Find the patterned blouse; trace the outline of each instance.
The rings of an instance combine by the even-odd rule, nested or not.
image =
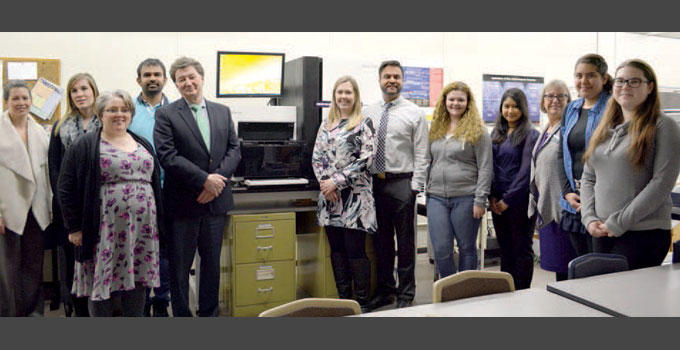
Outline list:
[[[357,126],[350,130],[346,130],[347,120],[341,120],[337,126],[329,130],[322,124],[319,129],[312,157],[312,165],[317,181],[325,180],[330,178],[336,186],[339,193],[339,200],[334,202],[327,201],[321,192],[318,201],[317,220],[318,226],[331,226],[349,228],[374,233],[377,229],[374,200],[372,193],[372,178],[369,169],[373,161],[375,142],[374,129],[370,118],[364,118]]]

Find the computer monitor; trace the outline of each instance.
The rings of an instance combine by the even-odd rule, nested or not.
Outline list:
[[[283,92],[283,82],[285,55],[284,53],[263,53],[218,51],[217,74],[217,97],[281,97]]]

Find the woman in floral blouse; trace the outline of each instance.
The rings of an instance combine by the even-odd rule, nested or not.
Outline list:
[[[372,188],[372,179],[368,169],[373,161],[374,139],[374,130],[371,120],[361,114],[361,102],[357,83],[351,76],[343,76],[334,83],[332,102],[328,118],[319,128],[312,158],[312,166],[320,186],[321,192],[318,202],[317,219],[319,226],[324,226],[331,249],[331,261],[339,297],[345,299],[352,299],[352,281],[354,285],[354,295],[365,313],[369,296],[370,274],[370,264],[365,251],[366,233],[372,234],[377,230],[377,226]]]
[[[90,316],[113,316],[113,306],[120,303],[122,316],[142,316],[145,302],[145,289],[159,286],[159,237],[162,232],[162,206],[160,202],[160,166],[150,143],[128,130],[135,108],[130,96],[124,91],[118,90],[110,93],[104,93],[96,100],[95,110],[102,123],[101,130],[85,134],[76,140],[66,152],[59,177],[58,189],[65,225],[69,233],[68,240],[76,246],[74,277],[72,293],[79,297],[89,297],[88,305]]]

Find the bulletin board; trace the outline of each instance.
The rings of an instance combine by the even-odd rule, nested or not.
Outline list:
[[[37,66],[37,77],[34,79],[23,79],[32,90],[38,79],[41,77],[48,80],[57,85],[60,85],[60,59],[54,59],[30,58],[6,57],[0,57],[0,61],[2,62],[2,77],[1,81],[3,85],[9,80],[8,71],[8,62],[27,63],[35,62]],[[42,124],[52,124],[61,117],[60,103],[56,108],[56,109],[50,120],[44,120],[40,118],[35,118],[36,121]],[[2,111],[6,110],[4,99],[2,100]]]

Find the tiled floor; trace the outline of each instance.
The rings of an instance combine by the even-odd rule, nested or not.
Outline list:
[[[427,252],[417,254],[416,263],[416,295],[414,301],[414,305],[432,303],[432,286],[434,279],[434,265],[430,264]],[[548,283],[555,281],[555,277],[554,273],[542,270],[536,263],[531,287],[545,289]],[[425,217],[419,217],[419,223],[417,237],[417,246],[422,252],[423,248],[427,248],[427,229]],[[487,258],[485,261],[485,270],[496,271],[500,269],[498,258]],[[45,315],[51,317],[64,317],[63,306],[56,310],[50,311],[48,306],[46,306]],[[196,300],[195,295],[191,292],[190,299],[191,309],[195,309]],[[384,310],[392,308],[394,306],[386,306],[378,310]],[[193,287],[194,280],[192,277],[191,282]]]

